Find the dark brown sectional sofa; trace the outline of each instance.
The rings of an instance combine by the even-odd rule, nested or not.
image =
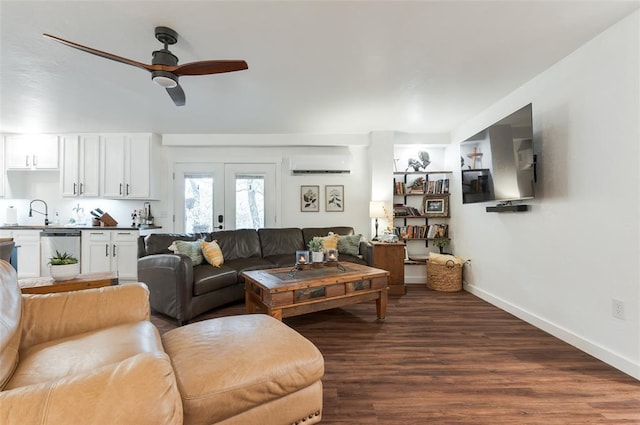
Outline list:
[[[331,232],[340,235],[354,235],[353,227],[339,226],[338,227],[241,229],[208,233],[182,234],[152,234],[140,237],[138,248],[138,280],[145,283],[149,287],[151,309],[176,319],[179,325],[184,324],[196,316],[212,309],[244,298],[244,281],[241,275],[244,271],[283,267],[292,267],[295,263],[295,251],[307,249],[308,242],[315,236],[326,236]],[[202,240],[209,241],[216,240],[222,251],[225,263],[218,269],[205,261],[200,265],[193,266],[192,259],[185,255],[173,254],[168,248],[175,240],[190,241]],[[360,247],[360,255],[339,254],[339,261],[346,261],[370,265],[370,251],[368,242],[361,242]]]

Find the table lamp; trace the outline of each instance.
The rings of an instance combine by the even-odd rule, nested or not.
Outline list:
[[[382,201],[371,201],[369,207],[369,214],[370,218],[375,218],[375,237],[371,240],[378,241],[378,218],[382,218],[385,217],[384,202]]]

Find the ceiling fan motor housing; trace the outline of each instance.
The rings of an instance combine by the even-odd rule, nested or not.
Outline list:
[[[170,72],[161,70],[156,70],[151,72],[152,80],[163,87],[175,87],[177,84],[178,76]],[[178,62],[178,58],[165,48],[152,53],[152,64],[159,65],[176,66]]]

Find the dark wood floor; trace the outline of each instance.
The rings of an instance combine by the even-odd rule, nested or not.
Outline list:
[[[431,291],[419,286],[410,286],[407,296],[390,298],[386,321],[376,321],[374,303],[361,304],[285,319],[286,323],[315,343],[323,354],[325,361],[323,424],[367,424],[388,425],[429,424],[640,424],[640,382],[466,292],[446,293]],[[245,313],[243,303],[216,310],[197,319]],[[153,317],[153,321],[163,332],[175,326],[163,317]]]

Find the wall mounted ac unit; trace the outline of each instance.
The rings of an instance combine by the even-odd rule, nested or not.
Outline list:
[[[292,175],[328,174],[350,174],[350,169],[351,157],[348,155],[308,155],[304,156],[294,156],[289,158],[290,169]]]

